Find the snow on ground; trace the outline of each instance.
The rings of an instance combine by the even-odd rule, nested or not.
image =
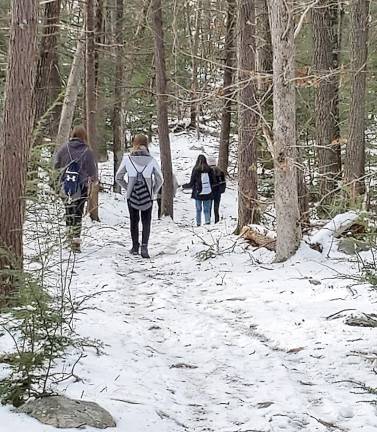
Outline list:
[[[272,264],[273,254],[261,249],[254,252],[233,235],[236,211],[236,188],[230,184],[222,204],[223,220],[216,226],[194,228],[194,204],[188,194],[179,190],[175,202],[175,222],[166,219],[158,221],[155,213],[150,244],[151,261],[130,256],[129,220],[125,198],[108,193],[101,195],[101,224],[86,222],[87,233],[76,271],[73,292],[80,296],[103,290],[103,295],[92,301],[95,310],[88,310],[77,324],[80,334],[101,339],[105,345],[105,355],[99,356],[93,351],[80,361],[75,372],[83,381],[63,383],[59,390],[71,397],[97,401],[114,415],[118,425],[114,430],[121,432],[176,432],[180,431],[235,432],[352,431],[377,432],[376,408],[365,401],[374,400],[373,395],[357,393],[353,381],[377,387],[377,376],[372,370],[373,366],[361,353],[374,352],[376,329],[349,327],[344,324],[344,314],[332,315],[346,309],[375,313],[376,294],[366,286],[354,286],[352,281],[340,276],[352,274],[356,268],[345,256],[333,251],[330,260],[304,244],[296,256],[284,264]],[[172,137],[174,169],[180,184],[188,180],[194,162],[200,151],[215,153],[216,142],[208,138],[202,143],[184,135]],[[55,430],[23,415],[12,413],[7,406],[0,409],[0,432],[50,432]],[[210,248],[218,253],[208,259]],[[103,176],[108,174],[104,165]]]

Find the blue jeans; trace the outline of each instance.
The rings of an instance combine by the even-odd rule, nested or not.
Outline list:
[[[204,200],[206,201],[199,200],[195,200],[196,206],[196,221],[198,226],[202,225],[201,224],[201,217],[202,209],[203,209],[205,221],[206,224],[210,224],[211,218],[211,216],[212,200]]]

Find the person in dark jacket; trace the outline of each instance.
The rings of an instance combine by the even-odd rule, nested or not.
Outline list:
[[[130,217],[130,227],[132,242],[131,254],[138,255],[140,249],[140,253],[143,258],[149,258],[148,245],[150,235],[153,201],[163,184],[163,177],[159,166],[157,162],[150,154],[148,148],[148,139],[143,133],[135,136],[133,143],[133,148],[130,154],[125,154],[115,177],[118,184],[127,191],[127,199]],[[139,225],[140,217],[142,222],[142,239],[140,248],[139,236]],[[126,173],[128,182],[125,178]]]
[[[60,183],[63,181],[66,171],[72,162],[77,162],[79,169],[79,192],[72,200],[63,195],[63,199],[65,206],[67,234],[69,240],[73,251],[80,252],[81,239],[80,241],[82,220],[85,204],[88,198],[90,185],[98,180],[98,172],[97,165],[93,151],[87,146],[87,134],[84,126],[75,126],[72,131],[70,140],[59,148],[55,154],[54,163],[54,168],[60,170]]]
[[[215,223],[218,223],[220,219],[219,212],[221,197],[222,193],[224,193],[226,188],[226,180],[224,172],[217,166],[216,160],[213,156],[208,158],[208,163],[211,168],[213,172],[214,179],[213,192],[213,206],[215,221]]]
[[[183,189],[192,189],[192,198],[195,199],[196,207],[196,220],[197,226],[201,226],[201,215],[203,210],[205,220],[205,224],[210,224],[213,195],[212,189],[214,184],[213,172],[211,168],[210,168],[204,155],[199,155],[192,172],[190,182],[182,186]]]

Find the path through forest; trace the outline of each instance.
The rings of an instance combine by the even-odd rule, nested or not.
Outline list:
[[[304,245],[293,259],[283,264],[271,264],[273,254],[263,250],[253,251],[234,236],[235,191],[230,184],[223,205],[225,218],[216,226],[193,228],[194,205],[189,195],[179,191],[176,198],[176,222],[154,218],[150,251],[151,261],[130,256],[128,216],[125,198],[106,193],[101,196],[101,224],[86,222],[87,233],[76,269],[72,289],[75,296],[102,294],[89,301],[91,306],[76,324],[80,334],[103,340],[105,354],[100,356],[92,349],[74,370],[82,381],[65,383],[59,388],[69,396],[97,401],[114,415],[118,423],[117,432],[175,432],[181,431],[232,432],[323,431],[334,430],[371,432],[377,430],[376,408],[364,402],[373,399],[372,395],[355,393],[354,381],[376,386],[377,380],[370,363],[360,354],[374,350],[374,330],[345,326],[342,313],[334,319],[325,318],[347,308],[371,313],[374,295],[364,286],[350,288],[352,281],[339,277],[354,270],[345,256],[334,251],[330,260]],[[188,177],[194,157],[200,150],[181,138],[173,142],[175,153],[174,165],[180,183]],[[11,429],[4,429],[0,423],[0,431],[53,431],[24,416],[14,416],[2,407],[0,413]],[[107,171],[104,165],[103,176],[106,180]]]

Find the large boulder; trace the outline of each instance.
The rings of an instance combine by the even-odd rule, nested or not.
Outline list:
[[[83,428],[87,426],[103,429],[117,426],[110,413],[94,402],[70,399],[64,396],[52,396],[29,401],[20,408],[19,411],[37,419],[42,423],[53,426],[57,428]]]

